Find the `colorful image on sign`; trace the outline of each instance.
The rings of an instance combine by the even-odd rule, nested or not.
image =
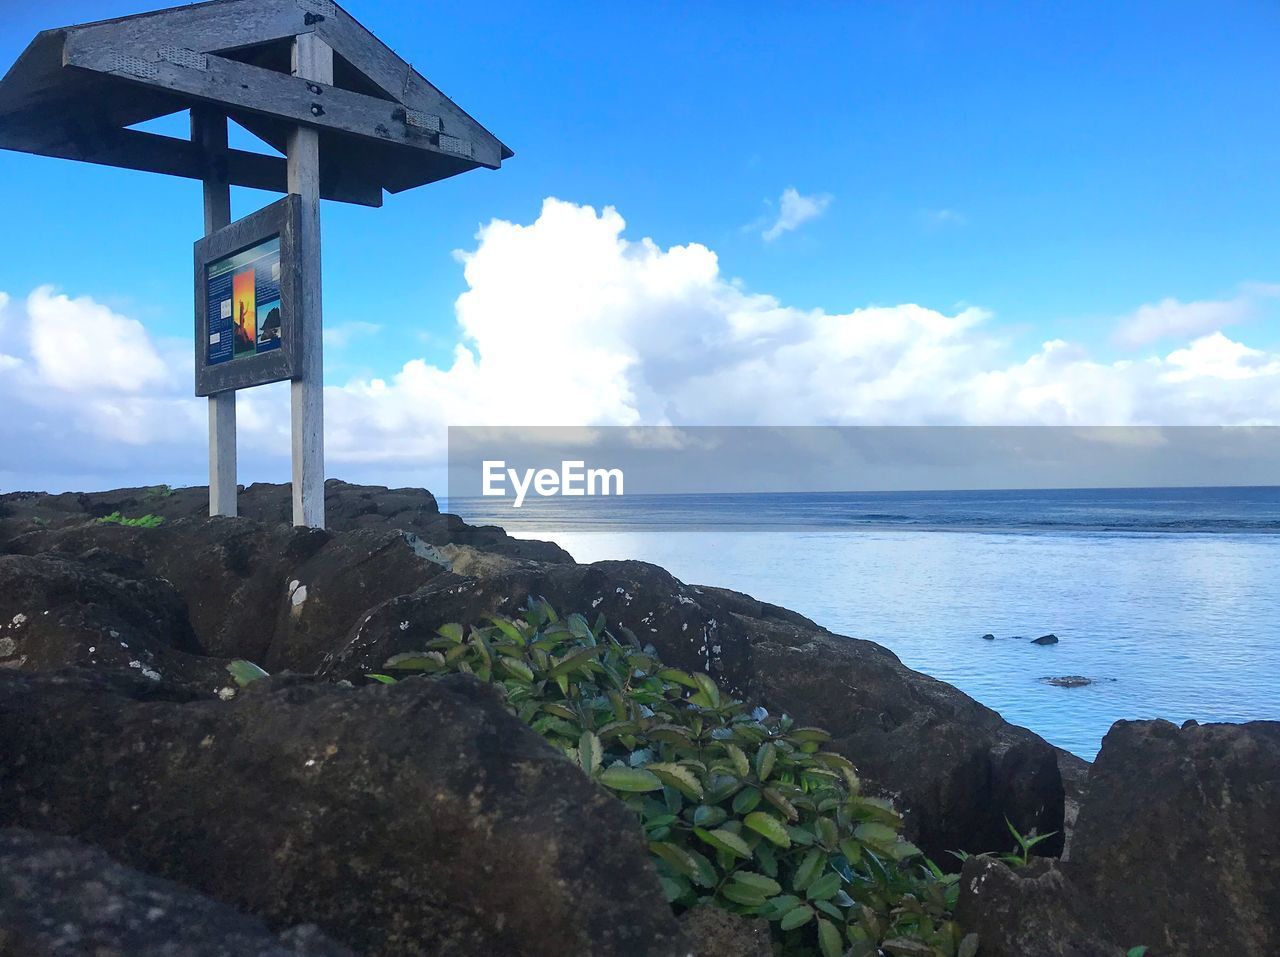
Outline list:
[[[281,348],[283,331],[280,280],[280,237],[273,238],[210,264],[207,268],[206,285],[208,328],[207,360],[210,365],[249,357]]]

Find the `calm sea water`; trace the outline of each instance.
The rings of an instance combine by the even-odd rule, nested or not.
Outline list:
[[[1216,721],[1280,719],[1280,488],[631,496],[613,499],[545,499],[526,503],[519,513],[491,501],[455,500],[449,507],[470,520],[504,525],[517,536],[552,538],[580,560],[639,559],[662,565],[684,581],[733,588],[802,613],[837,633],[870,639],[890,648],[909,666],[952,683],[1005,716],[1084,758],[1093,758],[1111,722],[1123,718]],[[1068,674],[1094,679],[1089,686],[1063,689],[1040,679]],[[1059,644],[1036,647],[1029,640],[1052,631]]]

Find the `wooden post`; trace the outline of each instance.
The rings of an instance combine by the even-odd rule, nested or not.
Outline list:
[[[227,179],[226,157],[228,141],[227,117],[214,109],[206,107],[194,107],[191,111],[192,142],[200,147],[205,166],[203,181],[204,227],[207,236],[228,225],[231,221],[230,188]],[[209,448],[209,515],[235,517],[237,512],[236,392],[229,391],[208,396]]]
[[[319,138],[315,128],[297,126],[290,135],[287,153],[288,190],[301,196],[301,227],[297,250],[300,298],[301,374],[291,382],[293,524],[323,528],[325,523],[323,432],[323,372]],[[333,82],[333,49],[316,34],[308,33],[296,36],[293,42],[292,69],[294,76],[329,85]],[[324,108],[317,98],[317,108]]]

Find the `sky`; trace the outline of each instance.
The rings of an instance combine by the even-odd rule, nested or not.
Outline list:
[[[1280,424],[1280,124],[1275,123],[1280,7],[1268,2],[976,3],[423,4],[417,0],[350,0],[349,10],[517,153],[498,171],[480,170],[393,197],[380,209],[324,205],[327,450],[329,475],[388,484],[429,484],[440,471],[446,425],[689,424]],[[191,244],[202,230],[199,186],[189,181],[0,152],[0,399],[0,490],[205,481],[205,407],[192,394]],[[239,395],[241,482],[288,477],[287,387],[268,386]],[[11,63],[39,29],[159,8],[142,0],[0,1],[0,65]],[[237,189],[233,215],[247,214],[275,197]]]

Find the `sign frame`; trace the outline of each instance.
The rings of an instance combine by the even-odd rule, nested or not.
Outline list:
[[[302,373],[304,319],[301,313],[303,305],[298,248],[302,225],[302,201],[298,193],[290,195],[200,239],[194,244],[195,290],[195,395],[209,396],[279,381],[295,379]],[[267,353],[241,357],[213,364],[209,363],[208,267],[212,264],[279,237],[280,278],[281,346]]]

